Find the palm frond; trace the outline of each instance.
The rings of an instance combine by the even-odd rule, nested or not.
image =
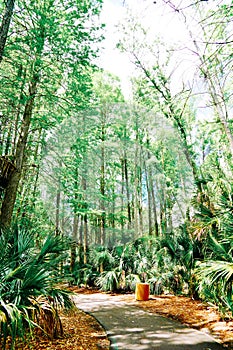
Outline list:
[[[201,278],[208,279],[210,280],[211,288],[213,287],[214,283],[218,283],[219,282],[223,283],[225,289],[228,283],[232,283],[233,279],[233,263],[231,262],[210,260],[204,263],[201,263],[197,269],[196,270],[197,275]]]
[[[59,275],[58,263],[60,262],[66,249],[66,245],[60,237],[52,235],[46,238],[40,249],[34,246],[31,233],[21,228],[17,230],[14,226],[13,234],[10,236],[10,230],[6,232],[2,231],[0,238],[0,248],[2,253],[0,256],[0,276],[1,280],[0,291],[0,318],[2,349],[5,348],[7,336],[10,336],[12,340],[12,347],[13,349],[16,337],[23,337],[26,328],[30,330],[38,325],[35,319],[35,313],[43,313],[44,316],[51,320],[51,325],[57,328],[56,332],[61,330],[60,322],[57,312],[58,306],[70,308],[73,304],[69,298],[71,294],[56,286],[63,276]],[[44,310],[36,300],[41,294],[47,301],[48,311],[45,306]],[[55,322],[51,317],[56,314]]]
[[[96,280],[96,285],[102,289],[104,291],[116,291],[119,287],[121,272],[114,269],[115,270],[106,271],[101,274]]]
[[[226,242],[220,242],[212,235],[214,234],[210,234],[209,237],[209,248],[211,249],[212,253],[213,256],[217,258],[215,259],[229,261],[233,262],[233,258],[231,253],[230,242],[224,241]]]

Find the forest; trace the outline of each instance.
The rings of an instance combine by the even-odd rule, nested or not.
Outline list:
[[[100,67],[98,63],[107,27],[101,19],[104,0],[0,0],[0,268],[0,333],[3,350],[10,334],[14,341],[39,324],[43,328],[43,305],[52,310],[54,317],[53,332],[59,332],[58,305],[71,307],[70,294],[64,286],[71,285],[97,287],[105,291],[134,291],[136,282],[148,282],[153,294],[172,293],[176,295],[189,295],[217,306],[222,315],[231,317],[233,309],[233,158],[232,92],[233,76],[232,32],[233,6],[231,1],[221,0],[149,1],[140,0],[142,6],[150,5],[150,11],[168,11],[182,26],[186,39],[168,42],[146,25],[133,9],[128,9],[126,17],[118,26],[119,40],[116,44],[117,49],[129,58],[134,72],[130,80],[129,97],[123,93],[120,77]],[[128,1],[120,1],[123,7]]]

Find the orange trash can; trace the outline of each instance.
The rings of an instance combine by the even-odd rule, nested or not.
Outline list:
[[[136,283],[135,298],[136,300],[141,301],[145,301],[149,299],[150,290],[150,286],[149,283]]]

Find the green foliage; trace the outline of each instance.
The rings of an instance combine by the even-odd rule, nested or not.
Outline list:
[[[125,290],[128,291],[135,291],[136,287],[136,283],[140,283],[141,282],[140,278],[137,274],[129,273],[125,278]]]
[[[0,114],[5,116],[1,122],[0,145],[0,155],[11,155],[17,168],[17,179],[11,188],[12,196],[10,200],[7,196],[9,191],[5,190],[5,204],[2,208],[0,221],[7,227],[10,223],[14,205],[17,212],[18,207],[15,201],[17,195],[26,212],[27,198],[22,196],[30,190],[31,197],[36,192],[41,161],[41,157],[44,152],[45,140],[47,136],[55,126],[71,115],[76,117],[78,112],[87,107],[90,101],[92,92],[92,80],[91,75],[94,69],[93,59],[97,56],[97,44],[102,38],[102,26],[97,20],[102,4],[102,0],[92,1],[81,0],[76,2],[68,1],[59,4],[54,1],[20,2],[13,16],[6,48],[4,52],[5,56],[1,65],[0,82]],[[9,214],[7,220],[3,218],[5,212]],[[96,18],[95,25],[89,24]],[[22,206],[19,206],[19,211],[22,211]],[[26,164],[22,164],[24,160]]]
[[[202,263],[197,267],[196,273],[198,278],[199,286],[198,291],[201,298],[218,306],[223,315],[226,315],[229,311],[233,312],[233,302],[232,298],[233,292],[233,288],[232,284],[233,280],[233,262],[222,261],[214,260],[214,261],[210,260]]]
[[[23,220],[27,230],[17,229],[1,236],[0,276],[2,280],[0,317],[3,334],[19,335],[24,321],[32,327],[31,307],[39,314],[52,296],[51,314],[56,304],[69,302],[65,292],[57,290],[64,247],[63,240],[47,234],[53,225],[66,236],[72,233],[74,242],[86,245],[71,273],[67,270],[70,283],[96,285],[104,290],[134,290],[136,281],[150,282],[153,293],[167,292],[182,293],[186,289],[192,297],[198,292],[203,299],[218,305],[224,310],[232,310],[233,187],[232,168],[232,131],[231,108],[232,54],[231,46],[224,42],[231,25],[232,9],[230,5],[221,5],[198,22],[204,24],[200,30],[206,43],[204,53],[193,36],[191,42],[197,44],[195,55],[200,61],[198,82],[195,75],[192,87],[173,83],[173,73],[180,72],[180,68],[173,71],[173,53],[159,39],[147,45],[148,32],[132,16],[129,21],[128,37],[122,35],[120,46],[132,55],[132,60],[141,73],[133,81],[133,103],[125,103],[118,78],[95,67],[92,60],[97,56],[96,44],[102,39],[101,33],[102,25],[96,22],[103,0],[60,2],[40,0],[20,2],[13,17],[0,75],[0,155],[7,155],[15,164],[23,160],[14,213]],[[43,192],[43,201],[39,200],[39,185]],[[215,41],[215,45],[208,45],[208,38]],[[2,203],[5,189],[0,187]],[[25,135],[25,144],[18,143]],[[37,82],[33,96],[31,88]],[[32,101],[30,113],[26,107]],[[146,236],[155,232],[158,237]],[[18,157],[19,150],[25,151]],[[25,118],[31,118],[26,125]],[[95,246],[101,242],[104,246]]]
[[[115,259],[114,257],[109,250],[110,249],[103,247],[99,246],[97,247],[93,247],[91,248],[89,253],[90,261],[96,269],[100,269],[100,265],[103,270],[111,270],[115,263]]]
[[[197,284],[197,290],[199,297],[218,306],[223,315],[233,311],[232,300],[232,291],[233,261],[232,253],[233,245],[233,233],[232,222],[233,218],[232,211],[232,186],[222,172],[219,179],[219,173],[216,173],[211,181],[211,185],[215,188],[209,188],[209,197],[208,202],[202,203],[196,202],[196,208],[197,212],[196,219],[193,225],[190,225],[190,230],[192,234],[197,236],[196,239],[199,243],[201,248],[201,255],[194,271]]]
[[[72,285],[76,285],[80,286],[83,285],[93,287],[95,286],[95,281],[96,279],[99,275],[99,273],[93,264],[85,264],[76,262],[74,267],[71,273],[69,271],[70,267],[66,265],[67,271],[66,271],[68,282]]]
[[[119,290],[120,280],[121,275],[121,271],[118,271],[117,269],[113,269],[115,270],[105,271],[98,277],[97,276],[96,283],[97,287],[99,287],[104,291],[111,291],[111,292]]]
[[[0,237],[0,277],[1,281],[0,292],[0,309],[1,339],[3,350],[5,347],[7,335],[11,336],[13,346],[17,337],[23,338],[25,333],[36,326],[41,328],[48,336],[54,336],[61,332],[61,326],[57,312],[58,307],[72,308],[73,305],[68,292],[66,290],[59,287],[59,283],[64,282],[59,270],[59,266],[66,255],[67,244],[58,236],[50,235],[41,243],[34,241],[34,237],[30,232],[19,226],[14,226],[8,231],[2,230]],[[46,324],[46,313],[50,314],[50,318],[51,324]]]
[[[200,297],[204,299],[217,305],[223,314],[230,310],[233,313],[233,303],[232,299],[233,291],[233,261],[231,244],[232,240],[232,236],[227,240],[225,239],[220,242],[212,236],[210,236],[209,241],[209,256],[212,258],[207,259],[199,264],[196,269],[196,275],[198,280],[199,286],[198,290]]]
[[[106,248],[92,248],[90,254],[92,265],[97,269],[102,268],[102,272],[95,280],[95,284],[103,290],[108,291],[119,291],[121,290],[134,291],[137,282],[148,282],[152,285],[150,290],[160,294],[162,290],[175,293],[182,293],[186,285],[188,284],[191,277],[195,255],[193,251],[184,255],[184,250],[189,244],[191,247],[191,240],[180,233],[168,236],[166,238],[157,238],[149,236],[140,238],[123,246],[117,246],[110,250]]]

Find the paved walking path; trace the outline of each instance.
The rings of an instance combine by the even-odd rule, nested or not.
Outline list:
[[[222,345],[218,344],[212,337],[204,333],[187,327],[177,322],[155,314],[151,313],[129,303],[123,302],[120,296],[113,296],[106,294],[97,293],[93,294],[80,294],[74,298],[77,306],[84,311],[89,313],[97,319],[105,329],[110,340],[112,350],[152,350],[156,349],[169,350],[219,350],[224,349]]]

